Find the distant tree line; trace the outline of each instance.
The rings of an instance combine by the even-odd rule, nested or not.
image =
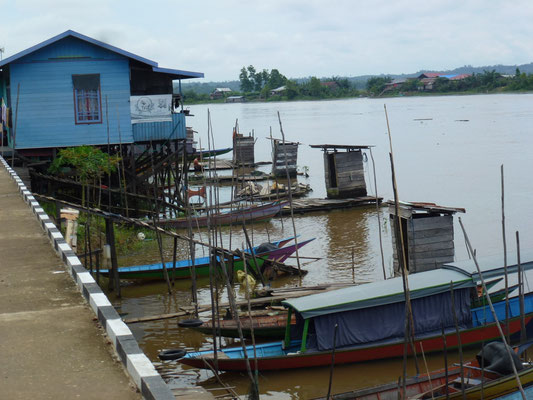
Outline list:
[[[533,90],[533,74],[527,74],[516,68],[514,75],[504,75],[494,70],[488,71],[486,70],[482,73],[475,73],[465,78],[456,80],[439,77],[435,79],[431,89],[424,88],[421,80],[414,78],[407,79],[406,81],[393,87],[388,85],[394,81],[389,77],[373,77],[368,80],[366,86],[366,91],[368,95],[374,96],[383,94],[387,95],[402,94],[408,94],[421,91],[433,93],[454,93],[463,92],[482,93],[498,91],[522,91]]]
[[[186,103],[197,103],[218,101],[223,102],[224,98],[217,100],[210,99],[210,95],[216,87],[229,87],[232,91],[230,95],[235,96],[245,96],[246,100],[253,101],[304,100],[368,96],[376,96],[415,95],[421,93],[483,93],[499,91],[533,91],[533,73],[526,73],[515,67],[514,74],[505,75],[495,70],[485,70],[481,73],[474,72],[471,76],[455,80],[440,77],[435,79],[430,89],[424,86],[422,81],[414,77],[404,78],[403,84],[391,85],[394,79],[390,76],[370,76],[366,78],[366,84],[361,88],[362,82],[349,78],[335,76],[321,79],[314,77],[295,79],[288,79],[277,69],[259,71],[253,66],[241,67],[238,81],[203,83],[192,83],[185,86],[184,97]],[[282,86],[283,90],[272,92]]]
[[[239,77],[241,93],[251,97],[268,100],[321,99],[347,97],[360,95],[359,93],[351,83],[345,78],[336,77],[321,79],[315,77],[311,77],[307,79],[295,80],[288,79],[276,69],[269,71],[264,68],[261,72],[257,72],[255,66],[251,65],[241,69]],[[282,88],[277,93],[272,90]]]

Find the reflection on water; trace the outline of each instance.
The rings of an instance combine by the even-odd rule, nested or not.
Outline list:
[[[510,232],[519,230],[524,248],[533,244],[533,208],[528,207],[533,194],[530,172],[533,168],[533,159],[528,150],[533,147],[533,124],[532,95],[493,95],[488,96],[461,96],[390,99],[365,99],[333,101],[256,104],[222,104],[194,107],[196,119],[190,122],[205,137],[205,122],[201,117],[210,108],[217,147],[231,147],[231,132],[236,117],[243,132],[254,129],[257,139],[256,160],[269,160],[271,148],[267,137],[271,126],[276,137],[277,113],[279,109],[287,139],[306,143],[300,147],[298,165],[309,167],[310,177],[301,181],[312,185],[311,197],[325,197],[322,154],[317,150],[309,148],[307,144],[333,143],[340,144],[373,144],[380,197],[391,198],[389,152],[383,106],[386,101],[392,128],[398,186],[401,199],[407,201],[430,201],[449,206],[466,207],[467,213],[462,218],[479,255],[501,253],[500,186],[500,164],[506,164],[506,223]],[[303,267],[310,272],[300,281],[304,285],[352,281],[352,250],[354,255],[355,280],[359,282],[383,279],[378,230],[383,234],[384,264],[388,277],[392,270],[392,248],[386,208],[381,209],[381,227],[374,207],[294,216],[300,240],[317,238],[299,251],[303,257],[320,257],[319,261],[302,260]],[[177,326],[175,318],[130,325],[142,348],[172,386],[200,384],[209,388],[220,387],[209,372],[182,368],[177,362],[159,362],[156,355],[163,349],[182,348],[189,350],[210,349],[213,338]],[[113,302],[128,318],[178,312],[191,301],[190,281],[178,281],[170,296],[164,283],[126,286],[123,290],[123,299]],[[297,371],[260,373],[261,398],[304,399],[327,394],[329,368],[313,368]],[[402,370],[401,360],[335,367],[332,391],[338,392],[389,381],[396,381]],[[246,227],[254,245],[293,235],[291,219],[286,217]],[[154,240],[140,251],[118,260],[121,266],[161,262],[157,246]],[[244,248],[245,239],[241,228],[225,228],[217,241],[223,247]],[[241,394],[247,393],[249,384],[245,374],[222,374],[222,379]],[[455,219],[456,259],[464,259],[466,255],[463,238]],[[198,281],[200,304],[210,303],[209,279]],[[295,286],[301,283],[297,277],[288,277],[274,282],[273,286]],[[430,370],[442,367],[442,355],[430,355],[428,361]],[[171,261],[172,239],[165,239],[164,256],[166,261]],[[375,192],[368,162],[365,166],[369,194]],[[179,241],[178,258],[189,258],[187,244]],[[222,187],[220,199],[231,198],[229,187]],[[195,238],[207,241],[206,232],[195,233]],[[224,301],[225,288],[219,287],[218,296]],[[199,246],[197,256],[208,255]],[[449,361],[457,361],[457,354],[452,354]],[[411,361],[409,373],[415,372]],[[424,121],[414,121],[421,118],[432,118]],[[288,262],[296,266],[294,258]]]

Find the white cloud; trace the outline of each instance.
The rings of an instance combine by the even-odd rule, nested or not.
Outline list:
[[[69,0],[54,0],[44,3],[36,0],[4,1],[0,2],[4,22],[0,26],[0,45],[6,48],[6,57],[49,38],[69,28],[155,61],[165,67],[204,72],[207,80],[237,80],[240,67],[252,64],[258,69],[278,69],[286,76],[293,77],[415,72],[421,69],[448,69],[463,65],[520,64],[532,61],[533,50],[527,41],[533,32],[533,6],[526,0],[508,1],[408,0],[389,1],[317,0],[222,1],[208,0],[186,3],[169,0],[152,1],[96,0],[89,3]]]

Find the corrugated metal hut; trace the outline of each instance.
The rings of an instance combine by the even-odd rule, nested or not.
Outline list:
[[[410,273],[425,271],[440,268],[443,264],[453,262],[455,253],[454,244],[453,215],[458,212],[465,212],[465,208],[455,208],[439,206],[433,203],[408,202],[400,202],[399,211],[404,248],[406,253],[407,267]],[[396,215],[394,201],[388,201],[393,242],[394,270],[399,273],[396,239]]]
[[[1,76],[7,91],[1,95],[17,116],[16,142],[10,135],[10,145],[15,147],[20,154],[40,155],[51,154],[57,148],[84,145],[126,144],[130,143],[172,139],[186,139],[185,120],[183,110],[175,107],[175,100],[180,97],[173,97],[173,80],[203,77],[201,73],[162,68],[155,62],[68,29],[63,33],[0,61]]]
[[[285,141],[285,143],[279,139],[272,139],[272,174],[277,177],[287,177],[287,171],[290,177],[295,177],[297,173],[297,158],[299,142],[291,142]],[[287,165],[285,164],[287,159]]]
[[[313,148],[321,148],[324,153],[324,158],[325,180],[328,198],[343,198],[362,197],[367,196],[366,184],[364,176],[363,155],[363,150],[370,148],[372,146],[344,145],[338,145],[324,144],[322,145],[309,145]]]

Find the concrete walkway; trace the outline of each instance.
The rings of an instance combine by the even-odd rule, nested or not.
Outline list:
[[[122,363],[117,359],[110,343],[93,312],[80,294],[61,259],[56,255],[49,240],[31,210],[22,198],[15,183],[4,168],[0,165],[0,399],[141,399],[140,395],[126,373]]]

